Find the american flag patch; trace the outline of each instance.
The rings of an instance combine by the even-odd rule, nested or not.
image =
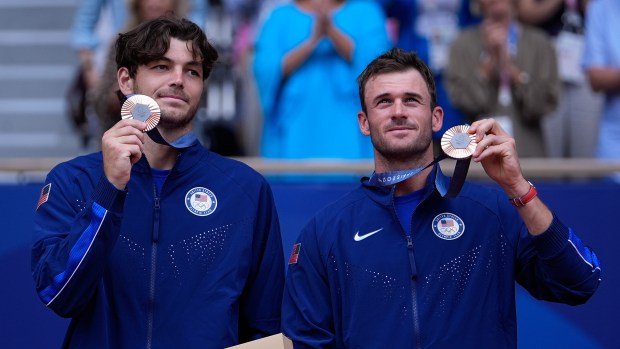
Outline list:
[[[52,183],[49,183],[42,188],[40,195],[40,197],[37,204],[37,210],[43,203],[47,202],[50,194],[51,188]]]
[[[454,226],[454,221],[451,219],[442,219],[440,223],[442,227],[450,227]]]
[[[288,263],[289,265],[297,263],[300,251],[301,243],[297,243],[293,246],[293,250],[289,259]]]
[[[209,196],[203,193],[196,193],[194,197],[195,201],[202,202],[208,202],[210,201]]]

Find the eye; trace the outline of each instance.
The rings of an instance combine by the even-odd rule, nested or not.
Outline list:
[[[202,77],[201,71],[200,73],[198,70],[190,69],[189,72],[190,75],[196,77]]]
[[[161,64],[157,65],[156,65],[151,69],[158,70],[166,70],[169,68],[165,65]]]
[[[418,98],[414,97],[408,97],[404,99],[404,103],[409,104],[418,104],[420,102]]]

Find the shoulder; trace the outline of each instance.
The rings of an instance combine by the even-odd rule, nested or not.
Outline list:
[[[223,156],[213,152],[209,152],[204,164],[209,167],[211,171],[214,171],[216,175],[225,177],[254,181],[263,181],[264,177],[258,172],[247,164],[239,160]]]
[[[542,29],[531,25],[523,24],[522,27],[522,32],[523,38],[529,41],[535,42],[542,45],[552,45],[552,42],[548,34]]]
[[[474,207],[479,216],[489,218],[493,217],[503,224],[511,224],[520,220],[518,213],[510,203],[504,191],[496,183],[480,183],[467,181],[458,196],[460,205],[464,205],[470,208]]]
[[[101,152],[97,152],[86,155],[80,156],[64,162],[62,162],[52,168],[49,175],[56,175],[60,177],[70,178],[74,178],[82,174],[91,174],[95,172],[100,174],[102,170],[102,156]]]
[[[505,196],[504,192],[493,182],[486,183],[478,182],[466,181],[461,190],[458,196],[470,200],[486,205],[497,201],[501,197]]]
[[[455,45],[461,44],[462,45],[466,43],[476,42],[478,41],[482,42],[481,29],[479,25],[472,25],[474,26],[469,26],[465,28],[461,29],[454,42]]]
[[[334,227],[342,227],[353,223],[354,218],[369,214],[370,207],[372,200],[366,195],[361,187],[358,187],[320,209],[313,217],[310,222],[304,230],[312,230],[318,240],[327,242],[332,241],[337,238],[337,234],[334,234],[335,231],[339,231],[342,229],[334,229]]]
[[[274,6],[267,14],[270,17],[280,17],[298,13],[300,13],[300,10],[291,2],[284,2],[286,3],[279,4]]]
[[[348,1],[344,3],[345,8],[351,11],[370,12],[383,13],[383,9],[380,6],[376,1],[364,0],[358,0],[356,1]]]

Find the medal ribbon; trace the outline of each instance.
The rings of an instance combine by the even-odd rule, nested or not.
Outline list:
[[[174,148],[181,149],[189,147],[194,144],[197,140],[195,133],[189,132],[183,135],[172,142],[166,141],[161,135],[156,127],[149,131],[145,133],[154,141],[159,144],[166,145]]]
[[[449,157],[445,154],[441,154],[430,163],[424,167],[397,171],[391,171],[380,173],[373,172],[368,182],[371,185],[384,187],[394,185],[401,182],[438,163],[442,160]],[[457,160],[449,188],[445,194],[442,194],[443,197],[456,197],[460,191],[465,180],[471,160],[471,156],[467,158]]]

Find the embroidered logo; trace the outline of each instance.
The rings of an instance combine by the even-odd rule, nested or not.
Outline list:
[[[432,223],[432,229],[436,236],[442,239],[447,240],[454,240],[458,238],[463,234],[465,230],[465,226],[461,218],[454,214],[450,213],[442,213],[435,217]]]
[[[44,203],[48,201],[51,189],[51,187],[52,183],[49,183],[42,188],[40,195],[40,197],[37,204],[36,210]]]
[[[301,243],[297,243],[295,244],[294,244],[292,252],[288,262],[289,265],[297,263],[300,251],[301,245]]]
[[[359,231],[357,231],[354,237],[354,240],[357,241],[361,241],[383,230],[383,228],[380,228],[380,229],[361,235],[359,235]]]
[[[188,210],[192,213],[198,216],[207,216],[211,214],[216,210],[217,206],[217,201],[216,197],[213,192],[208,189],[201,187],[197,187],[188,191],[185,197],[185,204]]]

